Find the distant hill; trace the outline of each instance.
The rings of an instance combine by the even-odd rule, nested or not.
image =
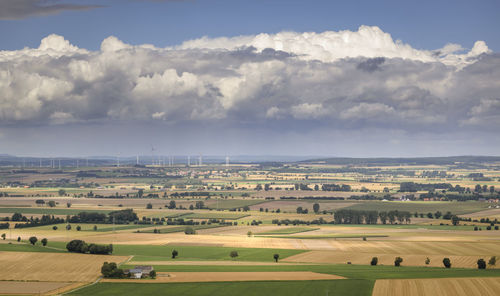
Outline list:
[[[318,163],[342,165],[406,165],[429,165],[433,164],[440,165],[448,165],[462,163],[479,163],[500,162],[500,156],[452,156],[448,157],[432,157],[410,158],[344,158],[340,157],[330,158],[321,158],[302,161],[299,163]]]

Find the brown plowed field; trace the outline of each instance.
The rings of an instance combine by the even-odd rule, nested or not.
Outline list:
[[[448,278],[446,279],[403,279],[381,280],[377,280],[375,284],[372,296],[397,296],[401,295],[410,296],[485,296],[493,296],[500,295],[500,278]]]

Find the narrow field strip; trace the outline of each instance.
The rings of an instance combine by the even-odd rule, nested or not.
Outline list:
[[[124,283],[129,282],[145,283],[176,282],[220,282],[243,281],[284,281],[288,280],[293,281],[320,280],[332,280],[345,279],[344,277],[335,275],[318,273],[305,271],[306,272],[237,272],[239,273],[230,272],[159,272],[156,279],[103,279],[102,282],[120,282]]]

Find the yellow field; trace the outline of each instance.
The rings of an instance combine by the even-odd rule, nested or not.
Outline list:
[[[316,251],[309,252],[296,255],[283,259],[282,262],[321,263],[344,264],[351,262],[352,264],[369,265],[372,258],[377,256],[379,265],[394,265],[394,259],[398,256],[403,258],[402,266],[420,266],[443,267],[442,260],[446,257],[450,258],[453,267],[460,268],[477,268],[477,260],[483,257],[487,262],[490,256],[467,256],[445,255],[425,255],[393,254],[360,253],[348,252]],[[426,266],[425,262],[426,258],[430,258],[430,264]]]
[[[55,292],[59,292],[63,290],[67,290],[69,288],[75,288],[75,284],[64,282],[26,282],[4,281],[0,281],[0,294],[37,294],[46,293],[50,292],[51,294]]]
[[[445,279],[404,279],[382,280],[377,280],[375,284],[372,296],[397,296],[401,295],[410,296],[423,296],[427,295],[438,296],[457,296],[461,295],[472,296],[493,296],[500,295],[500,278],[449,278]]]
[[[0,271],[0,280],[13,281],[40,281],[63,282],[91,282],[97,279],[100,274],[100,269],[104,261],[113,262],[122,262],[128,259],[128,257],[120,256],[95,255],[79,254],[55,253],[10,252],[2,252],[0,255],[0,262],[2,262],[2,267]]]

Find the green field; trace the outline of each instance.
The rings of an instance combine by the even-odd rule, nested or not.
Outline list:
[[[287,228],[270,231],[257,233],[259,234],[257,235],[272,235],[289,234],[293,234],[298,233],[311,231],[319,229],[320,228],[302,227],[290,227],[292,228]]]
[[[484,202],[468,201],[470,202],[436,202],[438,201],[428,202],[414,201],[408,202],[390,201],[386,202],[378,201],[372,201],[368,202],[361,202],[343,209],[362,210],[391,211],[391,210],[408,211],[412,213],[416,212],[425,214],[429,212],[434,213],[440,210],[443,214],[449,211],[455,214],[464,214],[471,213],[486,209],[488,208],[488,204]]]
[[[194,226],[186,225],[178,226],[156,227],[153,229],[144,230],[140,230],[137,232],[144,233],[154,233],[154,229],[156,229],[160,231],[159,233],[161,234],[170,233],[180,232],[184,232],[187,227],[191,227],[195,230],[208,229],[213,228],[224,227],[226,226],[216,224],[213,224],[209,225],[192,225]]]
[[[44,207],[37,208],[33,207],[4,207],[0,208],[0,213],[20,213],[24,215],[29,214],[39,214],[62,215],[75,215],[81,212],[95,212],[107,214],[112,210],[104,210],[82,209],[56,208]]]
[[[209,210],[210,209],[228,209],[241,208],[245,206],[250,206],[258,204],[265,202],[265,200],[250,200],[236,199],[232,199],[230,200],[219,200],[212,203],[208,205]]]
[[[358,296],[371,295],[373,285],[373,281],[367,280],[322,280],[320,281],[278,281],[256,282],[229,282],[207,283],[178,283],[156,284],[126,283],[99,283],[76,291],[69,294],[72,295],[165,295],[171,295],[202,296],[206,295],[229,296],[238,295],[251,296],[272,295],[276,296],[327,295]]]
[[[213,212],[201,213],[195,213],[187,215],[182,216],[182,218],[187,219],[218,219],[235,220],[249,216],[251,215],[247,214],[244,214],[236,212],[237,213],[231,212],[222,212],[214,211],[216,212],[211,211]]]
[[[217,266],[176,265],[154,265],[155,271],[166,272],[268,272],[291,271],[310,271],[320,273],[338,275],[353,279],[393,279],[416,278],[439,278],[462,277],[496,277],[500,276],[500,269],[489,269],[483,270],[473,269],[453,268],[449,269],[433,267],[418,267],[404,266],[398,267],[390,266],[350,265],[345,264],[329,265],[283,265],[278,264],[274,265],[246,266]],[[122,268],[130,268],[134,266],[125,266]]]
[[[56,253],[62,252],[66,252],[66,250],[63,250],[57,249],[55,245],[49,241],[47,247],[45,247],[41,246],[40,242],[39,242],[35,245],[34,246],[26,242],[18,243],[16,242],[11,244],[5,243],[1,243],[0,246],[0,251],[24,252],[58,252]],[[56,246],[59,247],[59,244]],[[38,239],[41,240],[41,238]]]
[[[134,261],[171,261],[171,253],[173,249],[177,250],[179,254],[176,260],[187,260],[191,261],[200,260],[224,260],[249,261],[272,262],[274,253],[280,253],[280,258],[284,258],[305,252],[301,250],[279,249],[238,248],[194,246],[184,246],[166,245],[162,246],[154,245],[114,245],[114,250],[113,255],[134,255]],[[240,255],[234,259],[229,256],[230,252],[234,250]]]

